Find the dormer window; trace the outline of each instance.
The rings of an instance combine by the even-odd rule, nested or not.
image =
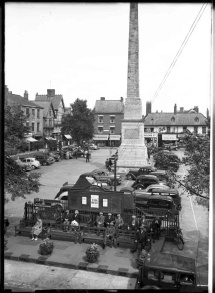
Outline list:
[[[199,122],[199,118],[197,116],[194,120],[195,122]]]
[[[171,122],[175,122],[175,118],[173,116],[171,119]]]

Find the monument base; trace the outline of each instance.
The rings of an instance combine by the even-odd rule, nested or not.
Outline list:
[[[128,173],[129,169],[137,167],[138,168],[148,165],[150,165],[148,161],[147,149],[145,145],[145,143],[143,146],[131,145],[121,145],[118,150],[117,170],[117,172],[124,173]]]

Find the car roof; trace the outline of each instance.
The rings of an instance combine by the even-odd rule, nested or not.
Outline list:
[[[24,158],[20,158],[23,159],[34,159],[35,161],[35,157],[28,157]]]
[[[81,174],[79,178],[88,177],[88,176],[92,176],[96,175],[92,172],[88,172]]]
[[[151,198],[148,200],[155,199],[159,199],[167,201],[173,201],[172,197],[168,196],[158,195],[153,195],[153,197],[149,197]]]
[[[168,188],[168,186],[161,184],[152,184],[148,186],[147,189],[150,188],[161,188],[162,190],[165,189],[161,187],[163,186],[165,186],[167,190]]]
[[[125,192],[126,191],[130,191],[130,192],[134,191],[134,188],[127,186],[129,187],[123,187],[119,190]]]
[[[136,178],[139,179],[159,179],[154,175],[140,175]]]
[[[174,189],[169,189],[165,188],[167,189],[155,189],[157,190],[153,192],[159,193],[157,192],[170,193],[174,193],[179,194],[178,190]]]
[[[162,268],[174,270],[177,272],[179,271],[193,273],[195,274],[195,260],[191,258],[183,256],[160,252],[152,252],[154,253],[150,253],[146,259],[145,263],[145,267],[152,267],[162,269],[164,269]]]

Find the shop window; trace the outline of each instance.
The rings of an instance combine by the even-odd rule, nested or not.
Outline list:
[[[103,132],[103,127],[98,127],[98,134],[102,134]]]
[[[180,277],[180,285],[186,285],[190,286],[188,285],[193,285],[194,283],[194,276],[192,275],[185,274],[181,274]]]
[[[98,116],[98,123],[103,123],[103,116]]]
[[[34,133],[34,123],[32,123],[32,130]]]
[[[176,274],[171,273],[167,272],[162,272],[161,275],[161,282],[165,283],[174,284],[176,279]]]
[[[40,124],[41,123],[37,123],[37,132],[39,132]]]
[[[32,118],[35,118],[35,109],[32,109]]]
[[[202,134],[206,134],[206,127],[204,125],[202,128]]]

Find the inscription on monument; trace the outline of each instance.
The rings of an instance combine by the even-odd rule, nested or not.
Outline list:
[[[125,129],[124,138],[127,139],[139,139],[139,129]]]

